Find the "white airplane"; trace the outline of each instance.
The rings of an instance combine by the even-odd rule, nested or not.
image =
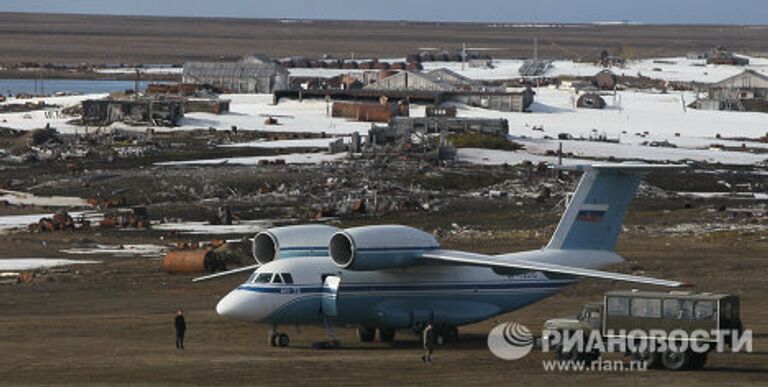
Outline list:
[[[457,337],[459,327],[513,311],[548,297],[574,282],[578,276],[672,287],[686,286],[681,282],[600,271],[603,267],[624,261],[614,250],[625,213],[644,175],[654,170],[680,167],[624,163],[620,164],[597,164],[567,168],[585,172],[551,240],[544,249],[500,255],[487,255],[442,249],[433,235],[410,227],[394,225],[369,226],[343,230],[323,225],[292,226],[272,229],[255,235],[253,254],[259,264],[195,279],[199,281],[255,270],[248,280],[219,301],[216,310],[218,315],[273,325],[268,339],[272,346],[288,346],[290,337],[277,331],[278,325],[323,324],[356,326],[360,341],[373,341],[378,329],[380,341],[393,341],[396,330],[419,329],[431,322],[440,338],[451,339]]]

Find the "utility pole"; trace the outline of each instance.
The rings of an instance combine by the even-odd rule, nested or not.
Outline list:
[[[534,44],[533,57],[534,61],[538,61],[538,37],[534,37]]]
[[[465,65],[467,54],[467,50],[466,43],[463,43],[462,46],[462,54],[461,52],[462,60],[462,71],[466,70],[465,69]]]
[[[140,71],[137,67],[135,70],[134,88],[135,96],[138,97],[140,85],[140,75],[141,77]]]

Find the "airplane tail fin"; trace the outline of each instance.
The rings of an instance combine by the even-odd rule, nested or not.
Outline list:
[[[663,169],[678,169],[686,166],[668,165],[654,165],[630,163],[620,164],[598,164],[566,167],[562,169],[580,170],[585,172],[552,238],[546,247],[547,249],[574,250],[595,250],[614,251],[618,236],[627,210],[643,177],[654,170]]]

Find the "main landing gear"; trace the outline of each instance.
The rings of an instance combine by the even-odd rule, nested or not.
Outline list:
[[[378,334],[380,342],[393,342],[395,338],[396,333],[396,329],[381,328],[377,329],[366,327],[357,328],[357,337],[360,342],[374,342],[378,330]]]
[[[270,346],[275,347],[288,347],[290,342],[288,334],[277,332],[273,330],[269,332],[268,338],[268,342]]]

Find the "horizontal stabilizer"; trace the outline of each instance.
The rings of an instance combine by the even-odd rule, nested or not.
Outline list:
[[[423,254],[423,258],[432,259],[437,261],[480,266],[495,268],[503,268],[536,271],[577,276],[646,284],[670,287],[686,287],[690,285],[681,282],[638,276],[560,265],[515,259],[504,258],[487,255],[447,250],[440,250]]]

